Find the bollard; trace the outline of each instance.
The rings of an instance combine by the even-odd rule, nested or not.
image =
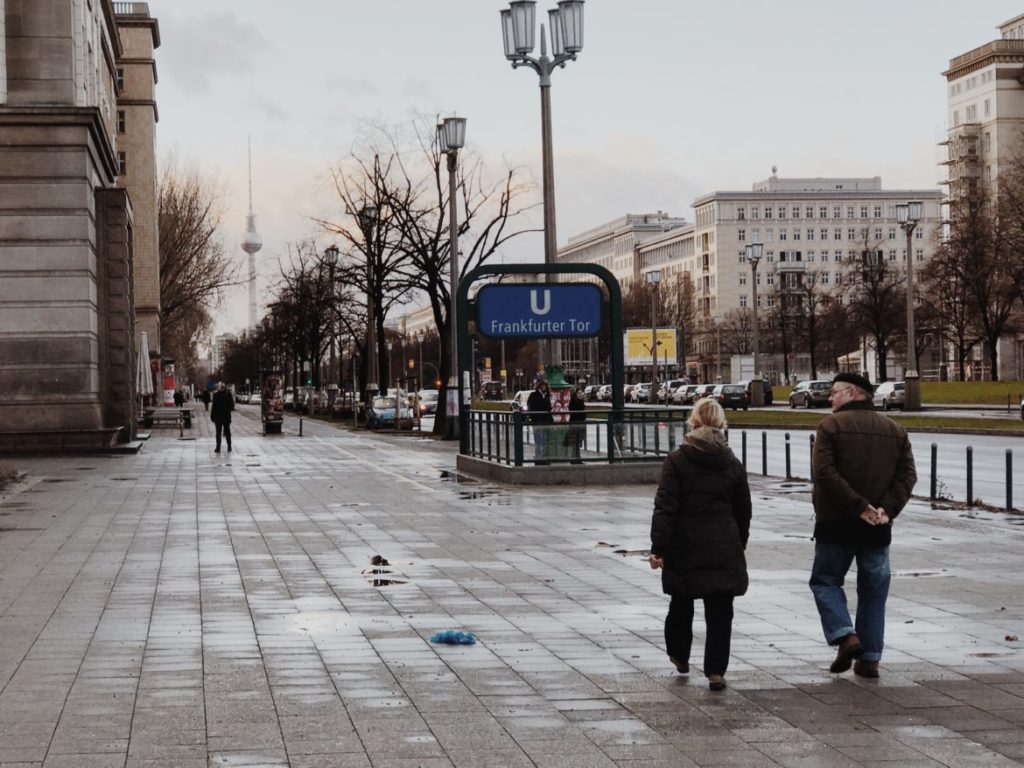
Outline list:
[[[791,464],[791,450],[790,433],[786,432],[785,435],[785,476],[787,480],[792,479]]]
[[[747,466],[747,432],[744,430],[742,433],[742,463],[745,470]]]
[[[767,435],[766,431],[762,431],[762,474],[766,477],[768,473],[767,462]]]
[[[810,460],[809,464],[810,470],[810,479],[813,484],[814,474],[813,459],[814,453],[815,435],[811,434],[809,437],[809,446]]]
[[[1006,449],[1006,511],[1012,511],[1013,507],[1012,502],[1012,449]]]
[[[300,415],[299,422],[299,434],[298,432],[299,437],[303,437],[303,420],[301,416]]]
[[[968,445],[966,449],[967,471],[966,475],[967,491],[967,504],[969,509],[968,514],[969,517],[974,517],[973,506],[973,447]]]
[[[184,421],[183,419],[179,417],[178,421],[179,431],[179,437],[183,437],[183,429]]]
[[[931,447],[930,487],[930,499],[934,501],[937,497],[937,444],[932,442]]]

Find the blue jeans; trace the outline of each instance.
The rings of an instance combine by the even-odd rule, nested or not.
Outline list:
[[[864,661],[877,661],[881,659],[884,644],[885,608],[891,577],[888,547],[872,548],[835,544],[818,540],[815,547],[815,556],[809,584],[817,605],[826,641],[834,646],[845,636],[855,633],[860,641],[862,651],[860,657]],[[852,624],[843,587],[846,574],[855,558],[857,563],[857,601],[856,624]]]

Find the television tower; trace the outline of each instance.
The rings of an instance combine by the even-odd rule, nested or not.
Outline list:
[[[256,262],[255,255],[263,248],[263,241],[256,229],[256,215],[253,208],[252,184],[251,136],[249,142],[248,168],[249,172],[249,208],[247,219],[246,233],[241,243],[241,249],[249,255],[249,317],[248,324],[250,329],[254,329],[257,324],[257,297],[256,274]]]

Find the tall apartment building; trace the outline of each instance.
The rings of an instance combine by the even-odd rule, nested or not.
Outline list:
[[[942,195],[940,190],[883,190],[881,178],[779,178],[774,175],[744,191],[717,191],[702,196],[693,201],[694,223],[652,232],[632,233],[626,225],[633,217],[626,217],[571,240],[558,254],[558,261],[603,259],[620,281],[644,280],[644,272],[660,269],[662,281],[692,281],[699,327],[689,330],[685,353],[688,370],[697,372],[703,382],[717,378],[718,361],[710,362],[717,341],[710,329],[730,312],[752,306],[751,269],[745,258],[745,245],[756,242],[764,243],[764,258],[757,271],[759,307],[768,308],[775,299],[776,286],[799,287],[810,275],[823,290],[834,290],[842,286],[843,262],[867,249],[881,251],[888,260],[906,264],[906,237],[897,224],[895,206],[913,199],[924,202],[924,217],[914,234],[913,258],[916,268],[924,265],[934,252]],[[580,246],[599,242],[604,245],[587,250]],[[615,248],[617,232],[622,242]]]
[[[1018,156],[1024,157],[1024,14],[999,25],[1000,37],[950,60],[948,69],[944,73],[948,91],[948,133],[945,141],[947,201],[952,213],[957,202],[981,184],[994,190],[1001,167]],[[1016,338],[1006,337],[999,342],[997,365],[1000,379],[1024,378],[1024,336],[1018,333]],[[992,362],[983,360],[984,351],[977,347],[971,361],[979,370]]]
[[[117,184],[128,191],[135,216],[133,251],[136,333],[146,332],[151,350],[155,355],[161,351],[158,209],[158,177],[156,139],[156,125],[159,118],[155,96],[157,73],[154,53],[161,43],[158,21],[150,16],[148,2],[114,2],[115,19],[124,52],[117,62],[116,75],[119,87],[116,118],[116,151],[119,171]]]
[[[118,187],[118,63],[125,53],[111,0],[0,0],[0,287],[0,450],[96,447],[134,436],[136,364],[135,351],[133,257],[136,217],[127,190]]]
[[[213,375],[219,375],[220,369],[225,362],[228,345],[238,340],[234,334],[228,333],[218,335],[214,338],[211,353],[211,366],[210,370]]]

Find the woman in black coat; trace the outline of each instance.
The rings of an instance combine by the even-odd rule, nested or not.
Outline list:
[[[751,504],[745,469],[728,446],[724,432],[726,426],[723,408],[714,400],[702,399],[695,405],[690,418],[691,429],[684,441],[665,461],[656,497],[652,522],[650,567],[662,570],[662,590],[671,596],[665,627],[666,648],[671,661],[681,673],[688,673],[695,598],[703,598],[707,628],[703,669],[712,690],[723,690],[730,652],[733,598],[747,592],[748,580],[744,552],[749,535]]]

